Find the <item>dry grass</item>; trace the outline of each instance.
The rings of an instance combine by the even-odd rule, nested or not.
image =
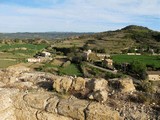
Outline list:
[[[65,58],[57,58],[52,61],[51,62],[52,65],[56,66],[60,66],[68,60]]]

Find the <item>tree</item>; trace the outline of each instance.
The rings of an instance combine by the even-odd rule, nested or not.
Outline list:
[[[87,44],[86,43],[83,47],[84,50],[89,50],[89,45]]]
[[[133,61],[131,64],[131,72],[135,74],[141,79],[146,79],[146,65],[143,63],[139,61]]]

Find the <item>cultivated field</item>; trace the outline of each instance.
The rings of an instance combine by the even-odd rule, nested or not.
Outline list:
[[[46,47],[48,45],[42,44],[36,44],[38,45],[30,44],[9,44],[11,45],[7,44],[0,44],[0,68],[4,68],[9,66],[12,65],[22,62],[24,62],[26,58],[31,57],[36,53],[39,51],[40,51]]]
[[[134,55],[113,55],[112,57],[114,61],[114,62],[118,63],[122,63],[127,62],[129,63],[133,61],[133,60],[137,60],[144,63],[144,64],[149,65],[153,65],[157,68],[160,68],[160,56],[156,56],[142,55],[138,56]]]

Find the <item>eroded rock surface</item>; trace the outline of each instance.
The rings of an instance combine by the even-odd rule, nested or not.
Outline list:
[[[119,80],[120,82],[121,88],[121,92],[131,92],[136,91],[135,87],[133,83],[132,79],[128,78],[126,78]]]
[[[86,120],[122,120],[122,118],[120,117],[118,112],[116,111],[111,110],[110,108],[99,103],[91,103],[88,107],[86,111]]]
[[[159,109],[160,107],[155,104],[146,106],[142,104],[137,104],[127,100],[127,95],[131,96],[136,95],[135,88],[132,80],[127,78],[122,80],[116,81],[120,87],[117,91],[113,88],[111,89],[108,81],[104,79],[98,79],[82,78],[80,77],[76,78],[69,76],[58,76],[48,73],[31,71],[31,70],[25,67],[21,67],[15,66],[4,70],[0,70],[0,120],[110,120],[133,119],[139,119],[141,120],[146,119],[145,116],[149,119],[160,119],[157,115],[160,114]]]

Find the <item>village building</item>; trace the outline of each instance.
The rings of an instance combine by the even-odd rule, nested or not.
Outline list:
[[[28,58],[27,61],[31,63],[41,62],[41,59],[39,58]]]
[[[92,58],[94,60],[103,60],[107,58],[107,59],[111,57],[110,56],[109,54],[99,53],[95,53],[90,50],[86,51],[84,51],[84,57],[86,61],[87,59],[87,61],[91,59]]]
[[[160,81],[160,71],[147,71],[148,79],[148,80],[153,81]]]
[[[49,52],[43,51],[41,54],[41,56],[46,57],[48,57],[52,54]]]
[[[113,66],[113,60],[111,59],[105,59],[102,61],[104,65],[111,66]]]
[[[127,53],[127,55],[141,55],[141,53]]]
[[[86,51],[84,51],[84,56],[85,60],[89,60],[89,55],[93,52],[90,50]]]
[[[104,60],[106,58],[110,58],[110,55],[108,54],[101,53],[97,53],[97,57],[98,56],[100,60]]]

